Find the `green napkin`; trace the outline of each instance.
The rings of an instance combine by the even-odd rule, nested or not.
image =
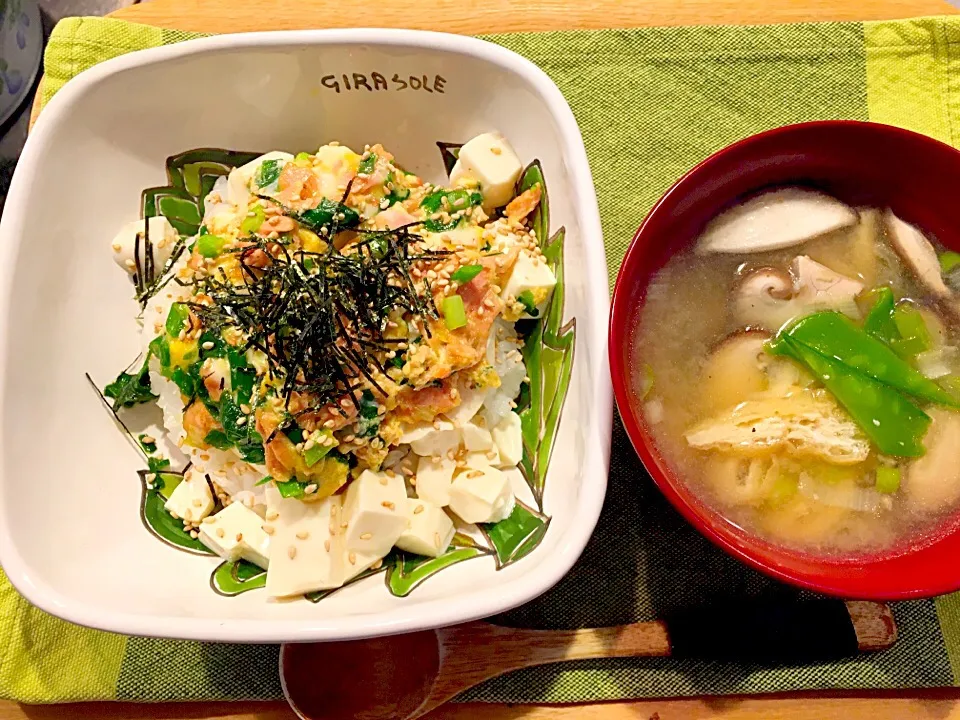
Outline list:
[[[960,18],[930,18],[896,22],[747,27],[676,28],[504,35],[487,38],[532,59],[555,80],[570,103],[583,132],[599,196],[611,280],[633,232],[649,208],[677,177],[710,153],[742,137],[774,126],[812,119],[847,118],[885,122],[907,127],[956,145],[960,119]],[[753,572],[714,548],[679,517],[657,492],[630,449],[619,423],[615,425],[609,496],[596,533],[575,570],[542,598],[497,619],[502,624],[546,628],[598,626],[653,619],[674,608],[720,598],[755,596],[789,599],[801,594]],[[121,637],[75,627],[31,608],[0,575],[0,696],[36,703],[102,699],[161,700],[266,698],[279,696],[275,647],[215,645]],[[955,686],[960,668],[960,595],[929,601],[903,602],[893,606],[901,637],[892,649],[839,662],[782,667],[656,659],[585,661],[516,672],[469,691],[461,700],[508,702],[567,702],[701,694],[748,693],[815,689]],[[47,49],[43,98],[46,102],[70,78],[99,61],[134,50],[189,39],[192,35],[101,19],[69,19],[57,25]]]

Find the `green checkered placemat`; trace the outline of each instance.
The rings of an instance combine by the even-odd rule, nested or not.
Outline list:
[[[505,35],[488,37],[536,62],[558,83],[581,125],[598,191],[611,279],[636,226],[661,193],[686,170],[712,152],[744,136],[779,125],[814,119],[845,118],[880,121],[914,129],[955,145],[959,143],[960,18],[927,18],[896,22],[747,27],[675,28]],[[748,569],[717,550],[681,520],[657,492],[631,450],[621,427],[615,423],[609,496],[596,533],[576,568],[545,596],[496,620],[507,625],[543,628],[573,628],[650,620],[676,608],[706,601],[761,595],[793,598],[799,593]],[[0,575],[0,696],[36,703],[111,699],[164,700],[271,698],[279,696],[275,646],[230,646],[121,637],[68,625],[31,608]],[[752,693],[809,689],[930,687],[957,685],[960,668],[960,595],[898,604],[893,607],[901,637],[891,650],[832,663],[774,667],[664,659],[616,659],[571,663],[516,672],[469,691],[461,700],[500,702],[566,702],[703,694]],[[103,19],[70,19],[56,27],[47,50],[43,96],[47,101],[68,79],[97,62],[133,50],[190,39],[190,35]]]

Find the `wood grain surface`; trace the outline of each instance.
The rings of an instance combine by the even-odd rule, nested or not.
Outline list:
[[[521,31],[708,24],[759,24],[808,21],[877,20],[960,12],[943,0],[667,0],[409,0],[350,0],[154,0],[118,10],[113,17],[167,28],[218,33],[276,29],[340,27],[394,27],[427,29],[468,34]],[[431,720],[714,720],[902,720],[960,720],[960,689],[871,693],[813,693],[744,698],[732,697],[648,701],[570,706],[513,706],[472,704],[443,706],[427,717]],[[95,703],[80,705],[26,706],[0,701],[0,720],[293,720],[294,714],[282,703],[204,703],[147,705],[123,703]]]

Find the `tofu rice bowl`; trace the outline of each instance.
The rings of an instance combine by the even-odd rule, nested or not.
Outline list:
[[[130,434],[146,456],[145,491],[160,504],[143,508],[147,526],[182,548],[221,557],[235,585],[263,586],[271,599],[326,593],[382,568],[398,552],[421,559],[441,558],[452,547],[478,547],[476,530],[537,513],[515,498],[527,485],[517,467],[525,457],[521,411],[530,391],[524,344],[550,305],[560,272],[544,256],[535,218],[545,202],[543,181],[531,182],[516,153],[501,135],[487,132],[458,148],[447,186],[434,185],[403,169],[382,145],[366,146],[361,153],[333,141],[312,153],[267,152],[210,179],[193,234],[158,212],[124,225],[111,244],[112,259],[132,278],[142,332],[142,355],[101,392],[120,422],[141,405],[156,404],[163,416],[155,431]]]

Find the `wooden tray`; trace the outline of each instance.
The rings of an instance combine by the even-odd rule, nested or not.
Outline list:
[[[540,31],[669,25],[757,24],[797,22],[882,20],[941,14],[958,14],[960,10],[942,0],[649,0],[398,0],[391,2],[376,0],[154,0],[119,10],[111,17],[173,29],[220,33],[261,30],[369,26],[426,29],[468,34],[526,31],[534,28]],[[448,705],[429,715],[429,720],[781,720],[904,720],[960,720],[960,688],[866,693],[794,693],[777,696],[661,700],[569,706]],[[30,707],[0,701],[0,720],[259,720],[292,720],[294,716],[283,703],[205,703],[145,705],[113,703]]]

